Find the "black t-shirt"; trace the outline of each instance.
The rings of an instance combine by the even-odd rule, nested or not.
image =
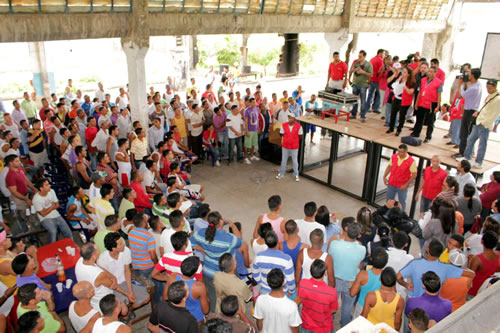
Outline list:
[[[40,131],[36,136],[32,142],[28,142],[29,146],[29,151],[35,153],[40,153],[44,151],[44,132],[45,131],[41,130]],[[30,137],[34,135],[36,131],[32,129],[28,131],[28,135],[26,136]]]
[[[198,324],[194,316],[185,308],[177,307],[166,301],[160,301],[156,306],[150,318],[150,323],[153,325],[158,325],[161,331],[176,333],[198,333]]]

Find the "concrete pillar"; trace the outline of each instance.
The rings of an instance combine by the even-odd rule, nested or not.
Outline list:
[[[132,121],[140,120],[143,128],[148,128],[147,87],[146,89],[145,57],[149,48],[149,36],[146,40],[138,41],[122,39],[122,47],[126,55],[128,74],[130,101],[131,115]]]
[[[54,73],[48,71],[44,45],[44,42],[31,42],[28,43],[30,59],[31,59],[31,66],[33,74],[33,79],[32,81],[38,97],[49,97],[52,92],[55,92],[56,88],[55,89]]]
[[[438,33],[424,33],[424,38],[422,44],[422,48],[421,57],[425,57],[427,59],[428,63],[431,59],[436,57],[436,51],[437,45]]]
[[[247,61],[248,51],[247,45],[250,34],[243,34],[242,37],[242,44],[240,48],[241,55],[240,64],[240,69],[243,73],[243,67],[247,65]],[[228,64],[231,65],[233,64]]]
[[[333,52],[338,51],[341,55],[345,52],[349,38],[348,30],[345,28],[341,28],[338,32],[334,33],[324,33],[324,38],[328,45],[329,49],[329,61],[333,60]]]

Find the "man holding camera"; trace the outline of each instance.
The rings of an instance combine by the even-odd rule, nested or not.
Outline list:
[[[467,144],[467,139],[472,130],[473,120],[473,113],[478,112],[482,94],[482,90],[478,80],[481,75],[481,72],[479,68],[473,68],[468,76],[469,81],[465,82],[461,77],[459,80],[459,97],[463,97],[465,100],[464,110],[461,123],[460,132],[460,140],[459,153],[452,155],[455,158],[463,158]]]

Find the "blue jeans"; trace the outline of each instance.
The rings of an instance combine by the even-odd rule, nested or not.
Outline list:
[[[472,160],[472,155],[476,141],[479,139],[479,145],[476,158],[476,162],[481,165],[483,162],[487,146],[488,137],[489,137],[490,130],[481,125],[474,125],[470,134],[467,139],[467,144],[464,155],[467,160]]]
[[[385,105],[385,125],[388,126],[389,126],[390,122],[391,110],[392,106],[392,102],[390,101],[388,101]]]
[[[366,105],[367,103],[367,109],[369,109],[372,104],[372,100],[373,98],[373,105],[372,110],[374,111],[378,111],[380,104],[380,99],[379,86],[378,82],[376,82],[370,81],[369,90]],[[373,97],[374,94],[374,98]]]
[[[219,158],[218,150],[214,147],[212,146],[208,146],[207,148],[211,156],[211,162],[212,166],[214,166],[216,162]],[[208,157],[207,158],[208,160]]]
[[[60,216],[54,218],[48,218],[41,221],[41,224],[48,232],[49,243],[54,243],[57,239],[57,235],[58,229],[63,234],[64,238],[68,238],[73,239],[72,233],[70,228],[64,219]]]
[[[88,152],[88,155],[90,159],[91,169],[95,171],[97,166],[97,152]]]
[[[407,187],[405,190],[400,190],[399,188],[389,185],[387,187],[386,199],[389,200],[393,200],[397,197],[395,196],[398,195],[399,202],[401,203],[403,211],[405,211],[406,205],[406,201],[408,189]]]
[[[423,197],[423,194],[421,197],[420,209],[420,213],[424,213],[428,211],[430,208],[433,200]]]
[[[234,147],[236,144],[237,150],[237,160],[240,160],[240,156],[242,152],[242,137],[236,137],[238,138],[229,139],[229,161],[232,162],[234,157]]]
[[[352,312],[353,308],[356,298],[356,296],[353,297],[349,295],[350,289],[349,281],[343,280],[337,277],[335,278],[336,285],[335,289],[337,290],[338,295],[340,295],[342,300],[340,325],[342,327],[348,324],[352,319]]]
[[[219,149],[218,147],[219,153],[219,157],[223,159],[227,159],[228,157],[228,150],[229,142],[227,128],[226,129],[226,130],[222,132],[217,133],[217,137],[219,144]]]
[[[145,270],[137,269],[135,271],[137,274],[142,276],[147,279],[151,280],[154,284],[154,303],[156,304],[162,299],[164,284],[165,286],[165,282],[154,279],[151,277],[153,269],[154,268],[151,268],[147,269],[143,269]]]
[[[353,94],[356,95],[360,96],[360,108],[361,118],[365,118],[366,116],[366,94],[367,88],[365,87],[356,86],[352,86]],[[357,114],[358,104],[354,104],[353,108],[351,112],[352,116],[356,118]]]
[[[298,149],[290,149],[282,148],[282,159],[280,171],[280,175],[283,176],[285,173],[286,168],[289,156],[290,157],[292,158],[293,170],[293,172],[294,176],[298,177]]]
[[[451,122],[450,128],[451,136],[451,140],[454,144],[459,145],[460,145],[460,135],[461,119],[453,119]]]

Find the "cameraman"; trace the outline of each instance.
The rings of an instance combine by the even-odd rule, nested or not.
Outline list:
[[[465,99],[464,112],[462,118],[460,130],[460,140],[459,153],[452,155],[455,158],[463,158],[467,143],[467,139],[472,129],[473,121],[473,114],[479,110],[482,93],[482,89],[478,81],[481,75],[481,72],[479,68],[475,68],[470,71],[469,82],[465,82],[461,77],[459,80],[459,97],[463,97]]]

